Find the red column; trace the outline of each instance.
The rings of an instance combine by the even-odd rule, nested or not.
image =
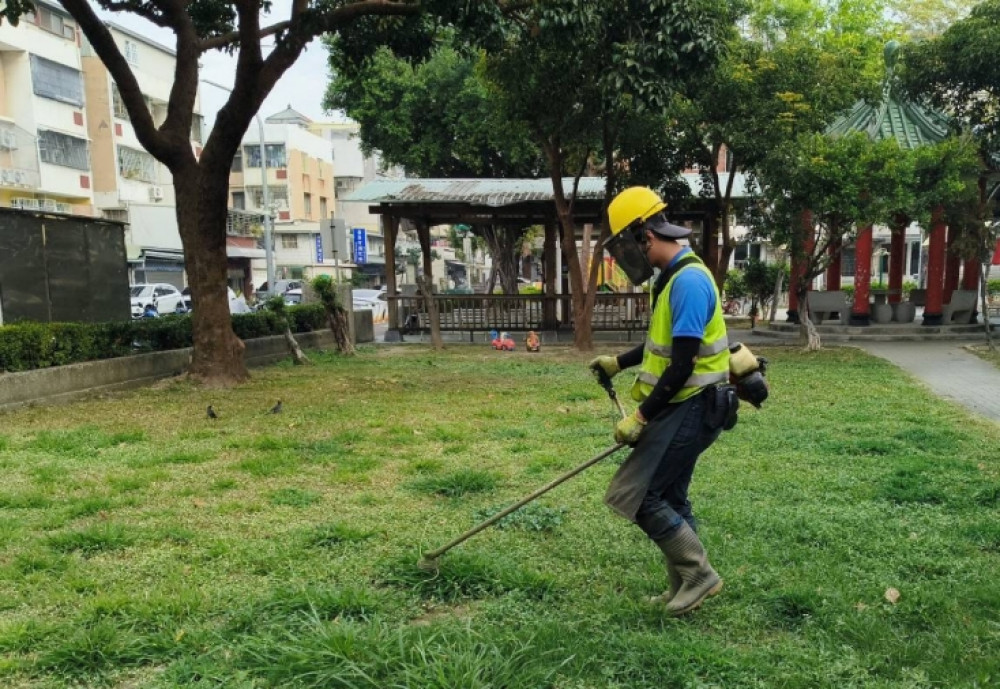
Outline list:
[[[966,261],[963,268],[962,285],[962,290],[969,290],[978,291],[980,287],[980,280],[981,264],[978,259],[974,258]]]
[[[953,227],[948,227],[947,236],[947,247],[945,263],[943,301],[944,304],[949,303],[953,292],[958,288],[961,263],[961,259],[959,255],[955,253],[954,248],[958,233],[957,228]]]
[[[901,303],[904,261],[906,256],[905,233],[905,226],[893,229],[890,243],[888,297],[888,303]]]
[[[871,277],[871,266],[873,242],[872,237],[872,226],[870,225],[860,231],[855,243],[855,254],[854,299],[850,321],[850,325],[869,325],[869,300]]]
[[[929,237],[927,274],[926,301],[923,320],[923,325],[930,326],[941,325],[942,321],[943,293],[944,289],[944,272],[946,241],[946,226],[942,219],[942,212],[940,208],[934,210]]]
[[[841,255],[842,249],[842,243],[840,239],[834,239],[829,247],[830,261],[826,274],[826,290],[839,290],[841,287],[841,281],[842,259]]]

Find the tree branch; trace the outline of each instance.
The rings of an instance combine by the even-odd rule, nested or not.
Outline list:
[[[362,0],[338,8],[328,13],[318,13],[308,10],[308,0],[294,0],[289,19],[264,27],[258,31],[258,40],[270,36],[286,31],[297,39],[307,43],[319,35],[334,32],[358,18],[367,15],[381,15],[385,16],[417,14],[421,9],[415,2],[390,0]],[[242,31],[236,31],[200,41],[202,52],[222,48],[238,42],[242,44]],[[310,23],[307,29],[305,19],[311,16],[318,20]]]
[[[146,19],[157,26],[168,27],[169,25],[163,17],[157,13],[148,5],[137,5],[131,2],[111,2],[103,1],[99,3],[102,8],[111,12],[121,12],[135,14]]]
[[[84,34],[111,75],[117,85],[123,102],[128,112],[137,137],[144,148],[157,159],[164,161],[169,157],[170,151],[163,136],[157,131],[136,79],[128,63],[123,56],[106,25],[98,18],[91,5],[85,0],[60,0],[60,3],[76,20]]]

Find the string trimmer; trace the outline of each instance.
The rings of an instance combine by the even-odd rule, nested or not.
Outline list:
[[[436,561],[441,555],[528,504],[549,491],[623,448],[626,444],[618,443],[555,479],[519,501],[486,520],[478,524],[446,544],[434,550],[424,553],[422,558],[418,561],[417,566],[422,569],[433,570],[437,567]],[[598,368],[594,371],[601,385],[615,404],[623,419],[625,412],[617,396],[610,378],[602,369]]]

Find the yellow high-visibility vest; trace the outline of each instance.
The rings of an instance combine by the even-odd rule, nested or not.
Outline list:
[[[721,305],[721,299],[712,274],[700,259],[692,255],[694,259],[673,274],[657,299],[649,325],[641,368],[631,389],[631,397],[638,402],[645,400],[670,363],[672,348],[672,322],[670,306],[670,292],[678,275],[685,270],[700,270],[710,279],[715,295],[715,306],[713,314],[705,330],[692,374],[670,402],[678,403],[690,398],[709,385],[729,381],[729,356],[727,333]]]

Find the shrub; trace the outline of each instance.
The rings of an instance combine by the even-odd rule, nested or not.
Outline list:
[[[190,347],[192,342],[191,316],[170,314],[159,318],[90,324],[86,323],[48,323],[24,322],[0,327],[0,371],[15,372],[129,355],[137,352],[160,351]],[[277,315],[269,311],[232,315],[233,331],[242,339],[282,334],[283,328]],[[288,306],[287,311],[292,331],[307,332],[323,329],[326,323],[322,304]]]
[[[995,297],[1000,296],[1000,278],[993,279],[989,279],[987,282],[987,292],[990,296]]]

